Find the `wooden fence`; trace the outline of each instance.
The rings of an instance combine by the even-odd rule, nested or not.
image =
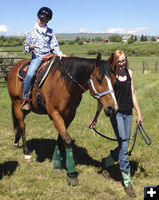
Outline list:
[[[21,54],[23,55],[23,52],[21,50],[17,51],[13,50],[15,51],[11,50],[13,51],[0,51],[0,87],[5,87],[6,85],[8,74],[10,70],[13,66],[14,64],[20,60],[24,59],[24,57],[20,56],[15,56],[20,53]]]

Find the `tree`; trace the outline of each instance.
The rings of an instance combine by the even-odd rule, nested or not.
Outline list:
[[[137,36],[135,34],[135,38],[134,39],[136,43],[137,40]]]
[[[131,44],[134,43],[135,39],[133,35],[132,34],[130,38],[128,38],[127,42],[129,43],[127,44]]]
[[[101,42],[103,39],[100,37],[96,37],[95,40],[97,42]]]
[[[141,35],[140,41],[142,42],[146,41],[144,39],[144,35]]]
[[[150,39],[150,41],[153,41],[151,42],[156,41],[155,37],[153,35]]]
[[[78,38],[77,36],[74,41],[76,42],[74,43],[78,43],[80,40],[79,36]]]
[[[140,41],[142,42],[147,41],[147,36],[141,35]]]
[[[119,35],[111,35],[110,37],[109,35],[109,40],[112,42],[121,42],[122,41],[122,37]]]
[[[146,35],[145,37],[144,35],[144,41],[147,41],[148,40]]]

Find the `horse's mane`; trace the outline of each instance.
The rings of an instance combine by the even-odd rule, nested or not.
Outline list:
[[[52,76],[58,69],[61,73],[61,77],[65,78],[66,81],[73,80],[81,84],[86,83],[86,82],[90,77],[90,76],[92,73],[96,64],[97,64],[97,59],[92,59],[76,57],[64,57],[61,59],[58,57],[57,57],[54,62],[52,69]],[[102,79],[105,75],[110,76],[111,70],[109,63],[107,61],[101,60],[98,65],[100,79],[101,77]]]

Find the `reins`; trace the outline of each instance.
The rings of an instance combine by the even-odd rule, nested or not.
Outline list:
[[[84,87],[73,78],[70,74],[71,73],[68,73],[63,67],[63,70],[68,77],[77,85],[85,92],[87,91]]]
[[[123,142],[129,140],[134,139],[133,144],[130,151],[128,153],[129,157],[130,156],[133,149],[135,145],[137,136],[138,130],[140,131],[142,137],[147,145],[150,145],[151,144],[151,140],[150,138],[143,127],[142,124],[137,124],[137,126],[133,136],[129,138],[123,139],[124,140],[120,139],[116,139],[108,137],[100,133],[94,128],[93,129],[95,132],[96,133],[102,137],[109,140],[114,141]]]
[[[90,83],[93,90],[95,94],[94,95],[90,95],[97,99],[99,99],[103,96],[107,95],[107,94],[115,92],[113,91],[115,90],[110,90],[102,92],[103,93],[98,93],[96,89],[95,88],[92,78],[92,74],[90,77],[89,83]],[[70,74],[71,73],[69,73],[64,70],[68,77],[76,84],[85,92],[87,91],[84,87],[73,78]]]
[[[66,72],[66,73],[71,80],[76,84],[85,92],[86,92],[86,89],[79,83],[74,79],[73,78],[70,74]]]

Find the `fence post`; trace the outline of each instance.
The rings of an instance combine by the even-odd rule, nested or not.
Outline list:
[[[142,70],[142,71],[144,75],[145,65],[145,61],[143,61]]]
[[[158,62],[157,60],[155,63],[155,70],[157,73]]]

